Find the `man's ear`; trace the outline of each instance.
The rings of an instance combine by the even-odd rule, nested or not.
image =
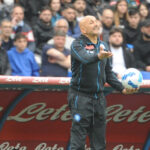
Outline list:
[[[86,32],[86,26],[84,25],[83,24],[80,28],[82,34],[85,34]]]

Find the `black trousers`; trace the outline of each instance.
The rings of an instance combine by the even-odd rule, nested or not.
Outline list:
[[[68,104],[71,112],[72,118],[71,138],[70,141],[70,150],[84,150],[85,148],[86,137],[89,136],[90,142],[90,146],[91,150],[105,150],[106,146],[105,138],[106,122],[106,103],[105,98],[102,93],[102,95],[99,99],[95,99],[91,97],[85,95],[75,91],[69,90],[68,93]]]

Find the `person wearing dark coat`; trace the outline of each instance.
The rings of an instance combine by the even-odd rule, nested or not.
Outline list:
[[[10,75],[11,71],[8,59],[7,52],[7,51],[0,46],[0,75]],[[1,44],[1,40],[0,42]]]
[[[134,43],[134,55],[137,62],[137,68],[141,70],[146,71],[150,73],[150,23],[150,19],[146,19],[148,20],[143,21],[141,29],[142,34],[141,35]],[[150,76],[150,75],[149,73],[149,78]]]
[[[0,36],[2,41],[1,46],[1,47],[7,51],[7,50],[11,49],[12,46],[13,48],[13,39],[11,38],[13,27],[12,29],[12,24],[10,20],[6,19],[2,20],[0,24],[1,32]]]
[[[48,5],[49,1],[50,0],[19,0],[19,2],[18,2],[21,6],[25,8],[25,20],[29,23],[35,23],[37,18],[38,18],[39,10],[40,12],[41,8],[47,5]]]
[[[32,51],[34,52],[35,50],[35,41],[33,33],[32,28],[29,24],[25,22],[24,17],[24,8],[20,5],[15,5],[12,10],[11,15],[11,21],[13,29],[13,32],[11,36],[13,40],[15,36],[17,33],[21,33],[25,35],[26,35],[26,37],[28,41],[28,48]]]
[[[53,28],[51,23],[51,19],[52,15],[50,8],[47,6],[43,8],[40,13],[39,18],[36,23],[34,27],[33,25],[33,30],[35,38],[36,44],[36,49],[35,53],[41,54],[43,45],[49,40],[53,37]]]
[[[140,23],[139,25],[140,21],[140,17],[139,12],[137,8],[133,8],[129,10],[128,13],[128,17],[127,21],[128,23],[126,24],[124,30],[123,28],[124,35],[124,39],[127,44],[134,44],[132,43],[136,40],[140,33]]]

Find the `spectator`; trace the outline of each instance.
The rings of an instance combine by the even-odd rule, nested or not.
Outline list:
[[[117,2],[114,14],[114,23],[116,27],[119,27],[124,28],[125,24],[127,23],[128,13],[128,4],[126,0],[118,0],[118,2]]]
[[[104,1],[101,0],[86,0],[86,6],[85,15],[90,15],[94,16],[98,19],[100,19],[100,16],[101,10],[103,6],[102,2]]]
[[[109,37],[109,33],[112,28],[114,24],[114,15],[113,11],[109,8],[104,8],[106,9],[103,9],[101,18],[103,30],[102,31],[102,35],[103,41],[108,42]]]
[[[8,59],[7,52],[6,50],[1,47],[2,41],[0,38],[0,75],[10,75],[11,73],[11,71]]]
[[[28,48],[33,51],[35,51],[35,42],[32,29],[31,28],[28,24],[24,22],[24,9],[23,7],[19,5],[15,5],[12,11],[11,15],[13,28],[14,35],[14,37],[16,33],[21,32],[25,35],[26,35],[28,42]]]
[[[28,49],[27,46],[27,40],[26,36],[21,33],[17,33],[15,37],[14,42],[15,47],[11,48],[8,52],[7,50],[8,56],[8,57],[11,67],[12,71],[12,75],[17,76],[39,76],[39,68],[34,58],[34,56],[33,52]]]
[[[68,21],[69,25],[69,29],[67,34],[70,36],[73,36],[71,37],[75,38],[79,37],[81,33],[80,30],[78,22],[76,18],[76,11],[74,7],[72,6],[74,5],[69,4],[67,5],[65,5],[62,11],[62,14],[67,21]]]
[[[39,18],[38,18],[36,23],[33,28],[36,44],[36,48],[35,53],[39,54],[40,56],[42,53],[42,48],[45,43],[50,39],[53,37],[53,28],[51,23],[52,13],[49,7],[48,6],[44,6],[46,7],[43,7],[39,15]]]
[[[15,0],[1,0],[0,3],[0,21],[4,19],[10,19],[10,15],[15,3]]]
[[[2,41],[1,46],[4,50],[8,50],[12,48],[10,47],[13,47],[13,41],[11,37],[12,31],[12,25],[11,21],[10,21],[6,19],[2,20],[0,28],[1,28],[1,36],[0,34],[1,38]]]
[[[46,5],[48,5],[49,1],[50,0],[19,0],[19,4],[25,9],[25,21],[26,21],[31,24],[34,24],[35,23],[37,18],[38,18],[38,14],[41,9],[42,8]]]
[[[43,50],[42,63],[41,72],[41,76],[48,76],[63,77],[67,77],[68,73],[68,69],[70,68],[71,64],[70,55],[70,51],[64,48],[65,43],[65,39],[66,35],[63,31],[59,30],[55,32],[54,39],[54,45],[45,45],[44,49]]]
[[[124,72],[127,68],[131,68],[132,66],[132,68],[136,67],[136,66],[133,54],[125,47],[124,42],[122,29],[118,28],[114,27],[116,28],[112,28],[112,30],[110,32],[109,42],[110,50],[113,54],[112,59],[112,66],[113,70],[117,75],[118,78],[121,78]]]
[[[62,16],[58,13],[60,12],[61,4],[60,0],[50,0],[49,4],[52,12],[52,19],[51,17],[52,26],[54,26],[56,21],[62,18]]]
[[[65,46],[66,49],[70,50],[71,45],[74,40],[74,38],[70,36],[67,35],[67,32],[69,28],[68,22],[64,19],[63,18],[57,21],[56,22],[55,27],[54,25],[54,30],[57,31],[57,30],[61,30],[66,33],[66,37]],[[54,43],[54,39],[53,38],[47,42],[49,43],[47,44],[53,45]]]
[[[140,34],[140,29],[139,24],[140,20],[140,16],[137,8],[131,8],[130,10],[129,8],[128,15],[128,23],[126,24],[124,30],[123,28],[124,35],[124,39],[127,44],[133,44],[133,43],[137,38]]]
[[[86,1],[84,0],[74,0],[74,3],[73,3],[75,10],[76,8],[77,16],[76,17],[78,22],[80,22],[80,21],[85,15],[86,5]]]
[[[141,19],[141,21],[145,21],[143,20],[150,18],[150,15],[148,5],[149,4],[143,2],[141,3],[140,4],[138,7]]]
[[[97,20],[99,28],[98,35],[101,41],[102,39],[103,41],[102,32],[103,30],[102,23],[98,18]]]
[[[149,80],[150,78],[150,19],[147,19],[143,21],[142,24],[141,30],[142,34],[134,43],[134,54],[137,64],[138,69],[140,69],[140,70],[149,72]]]
[[[61,0],[61,4],[63,8],[66,4],[68,4],[72,3],[72,0]]]

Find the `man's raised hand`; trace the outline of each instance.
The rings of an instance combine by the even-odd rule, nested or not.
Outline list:
[[[98,54],[98,57],[100,60],[106,58],[112,57],[113,53],[112,55],[112,52],[108,51],[104,51],[104,50],[103,46],[100,46],[100,50]]]

